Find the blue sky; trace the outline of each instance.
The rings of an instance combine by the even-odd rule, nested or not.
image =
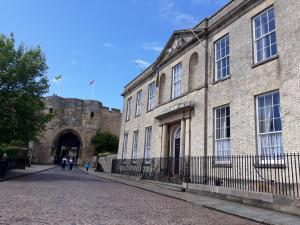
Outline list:
[[[0,0],[1,5],[0,16],[0,32],[8,36],[13,31],[17,43],[23,42],[30,47],[40,46],[46,55],[49,68],[48,73],[50,84],[49,96],[55,93],[61,96],[88,99],[92,99],[92,87],[88,85],[91,80],[96,80],[94,97],[108,107],[122,108],[122,99],[121,94],[125,85],[141,72],[141,68],[144,68],[154,61],[174,30],[178,29],[191,28],[204,18],[211,15],[225,4],[228,0],[105,0]],[[54,76],[62,74],[62,82],[53,82]]]

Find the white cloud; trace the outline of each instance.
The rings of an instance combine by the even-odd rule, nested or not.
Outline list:
[[[77,55],[78,51],[77,53],[77,50],[73,50],[72,53],[73,55]]]
[[[102,45],[107,48],[114,48],[115,47],[114,44],[113,44],[109,42],[105,43]]]
[[[143,69],[147,68],[150,64],[149,62],[139,59],[134,60],[130,61],[133,63],[141,69]]]
[[[163,17],[169,20],[175,24],[185,28],[188,27],[193,26],[195,25],[197,21],[195,17],[189,14],[183,12],[175,7],[175,2],[170,0],[164,0],[162,2],[160,14]],[[202,1],[206,1],[208,0],[200,0]]]
[[[158,52],[161,52],[163,48],[164,47],[160,46],[157,42],[144,42],[143,44],[142,42],[142,47],[146,50],[150,50]]]
[[[79,62],[75,59],[71,59],[70,62],[70,64],[74,65],[78,63]]]
[[[192,16],[184,13],[180,13],[182,14],[178,14],[176,17],[176,21],[180,24],[181,24],[185,25],[189,27],[195,25],[197,23],[197,19],[196,21],[195,17]]]
[[[174,7],[175,3],[171,1],[165,0],[167,1],[162,1],[161,12],[161,16],[165,17],[169,17],[172,16],[174,9]]]

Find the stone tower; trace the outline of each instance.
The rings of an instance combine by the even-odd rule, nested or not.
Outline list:
[[[33,161],[37,163],[59,163],[61,158],[65,156],[73,157],[77,158],[77,162],[81,163],[85,161],[90,160],[94,153],[93,147],[92,147],[90,142],[91,138],[96,132],[98,130],[110,132],[118,136],[119,136],[121,119],[121,112],[117,109],[109,109],[108,107],[104,107],[101,102],[94,100],[84,100],[72,98],[64,98],[54,95],[45,98],[45,99],[49,113],[53,114],[52,120],[47,124],[46,129],[40,136],[38,141],[34,142],[32,147],[33,151]]]

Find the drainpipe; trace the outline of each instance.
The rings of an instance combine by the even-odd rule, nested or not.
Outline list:
[[[207,141],[207,137],[208,137],[207,133],[208,121],[207,123],[208,113],[208,66],[209,58],[207,57],[211,56],[207,53],[209,53],[208,44],[208,19],[206,19],[205,24],[205,29],[204,29],[206,33],[204,35],[205,44],[204,45],[198,36],[195,32],[197,30],[190,30],[198,40],[200,45],[201,44],[204,47],[205,51],[205,72],[204,91],[204,126],[203,130],[204,152],[204,163],[203,167],[204,175],[204,184],[207,184],[207,170],[208,172],[207,163],[207,158],[208,154],[207,145],[208,147]]]
[[[205,156],[204,165],[204,184],[207,184],[207,175],[208,167],[207,169],[208,164],[207,161],[208,151],[207,146],[208,148],[208,142],[207,138],[208,138],[207,132],[208,134],[207,128],[208,130],[208,120],[207,122],[208,116],[208,61],[209,57],[208,40],[208,32],[205,37],[206,42],[205,43],[205,76],[204,95],[204,158]],[[208,26],[208,20],[206,20],[206,30]]]

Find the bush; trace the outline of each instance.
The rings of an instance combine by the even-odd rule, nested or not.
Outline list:
[[[95,155],[102,153],[108,152],[109,153],[117,153],[118,149],[118,143],[119,141],[118,136],[108,132],[105,132],[97,131],[97,133],[92,137],[91,142],[92,144],[95,148]]]

